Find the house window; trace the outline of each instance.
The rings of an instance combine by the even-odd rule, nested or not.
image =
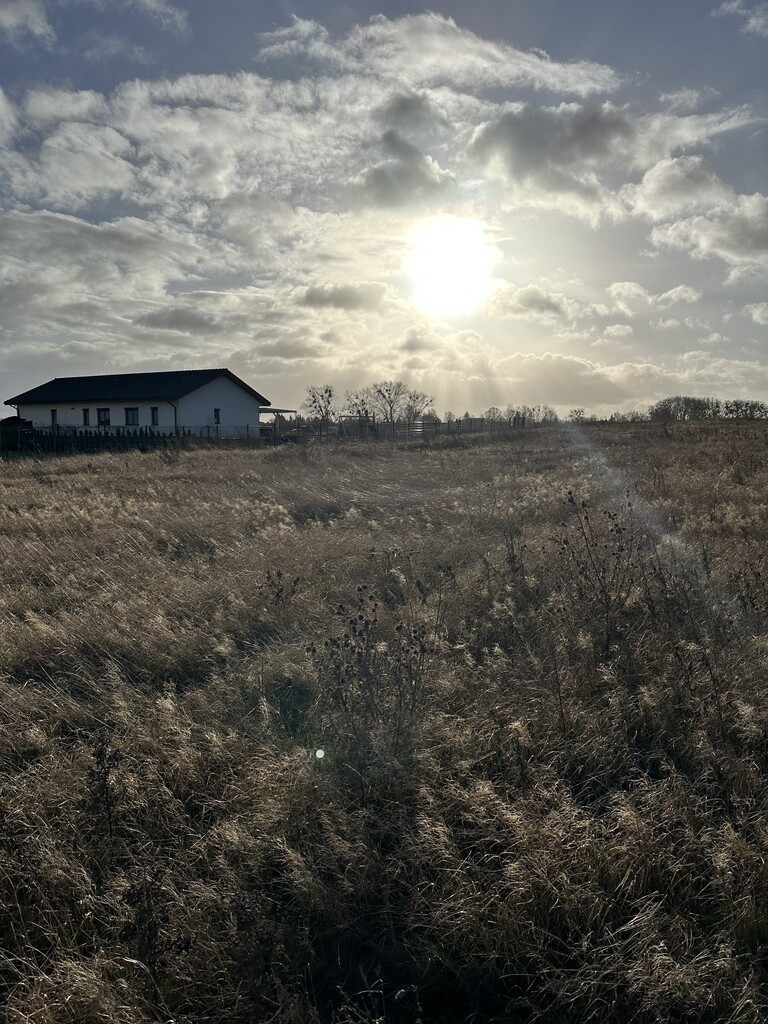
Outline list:
[[[129,408],[125,408],[125,426],[138,426],[139,422],[139,412],[138,407],[133,407]]]
[[[87,428],[90,424],[90,409],[86,408],[82,408],[82,425]]]
[[[97,408],[97,423],[99,427],[106,427],[110,426],[110,408]]]
[[[213,413],[214,424],[219,426],[220,422],[220,408],[214,408]]]
[[[159,407],[150,407],[151,419],[151,425],[156,427],[159,423]]]
[[[54,428],[56,427],[58,422],[57,415],[57,410],[55,409],[50,410],[51,422],[51,427]]]

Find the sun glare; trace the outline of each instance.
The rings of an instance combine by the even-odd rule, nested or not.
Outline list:
[[[471,218],[442,217],[421,223],[411,234],[409,251],[405,261],[405,268],[412,281],[414,303],[424,312],[443,316],[471,314],[478,309],[495,288],[492,273],[499,254],[489,241],[482,223]]]

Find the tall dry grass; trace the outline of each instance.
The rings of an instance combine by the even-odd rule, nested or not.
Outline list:
[[[768,1013],[768,784],[766,495],[768,491],[768,434],[760,424],[643,425],[533,431],[490,443],[420,446],[126,454],[11,463],[0,466],[0,990],[9,1022],[247,1022],[672,1021],[759,1022]]]

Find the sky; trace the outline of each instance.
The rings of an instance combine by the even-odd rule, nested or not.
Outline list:
[[[768,399],[768,3],[745,0],[531,0],[416,3],[307,0],[0,0],[0,401],[56,376],[226,366],[279,406],[298,407],[308,385],[332,384],[339,394],[394,377],[434,396],[437,411],[481,413],[492,405],[544,403],[596,413],[640,409],[672,393]]]

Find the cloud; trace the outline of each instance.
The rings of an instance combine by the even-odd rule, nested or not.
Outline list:
[[[659,94],[659,100],[672,114],[681,114],[692,113],[705,103],[718,97],[719,93],[714,88],[706,87],[701,89],[683,88],[673,92]]]
[[[695,258],[704,259],[715,256],[726,262],[738,273],[750,270],[768,271],[768,197],[757,193],[750,196],[735,196],[729,205],[704,214],[682,219],[653,229],[651,239],[656,246],[690,252]]]
[[[638,185],[626,185],[621,191],[622,197],[634,214],[646,217],[654,221],[661,221],[686,213],[707,209],[732,201],[733,193],[705,164],[701,156],[683,156],[661,160],[647,171]]]
[[[618,311],[629,317],[635,316],[639,307],[652,305],[653,297],[646,288],[637,282],[626,281],[613,283],[606,289],[614,307]]]
[[[88,60],[105,63],[116,58],[121,58],[132,63],[147,65],[154,63],[155,59],[148,49],[127,38],[114,34],[101,33],[95,30],[86,34],[83,39],[85,46],[83,53]]]
[[[187,12],[165,0],[59,0],[66,4],[89,4],[98,8],[115,7],[123,10],[130,9],[146,15],[160,24],[164,28],[184,35],[188,30],[188,17]]]
[[[582,405],[597,411],[648,405],[662,397],[672,394],[715,395],[726,396],[737,394],[758,397],[768,395],[768,366],[751,360],[735,360],[715,355],[710,351],[692,351],[664,366],[648,362],[627,361],[610,364],[553,353],[516,355],[500,361],[497,369],[500,375],[516,382],[515,393],[528,396],[522,400],[535,404],[539,402],[550,403],[563,407]]]
[[[169,3],[165,0],[120,0],[123,4],[127,2],[129,6],[134,7],[160,23],[163,27],[182,32],[186,31],[188,24],[188,15],[184,10]]]
[[[634,118],[628,111],[606,103],[599,106],[565,102],[556,107],[520,105],[481,125],[475,132],[468,154],[492,176],[504,179],[510,186],[509,200],[512,205],[554,208],[597,225],[604,216],[617,220],[626,216],[627,207],[645,215],[663,200],[665,186],[681,203],[685,184],[662,180],[665,173],[671,178],[672,169],[663,167],[639,186],[628,185],[616,194],[606,182],[609,173],[649,168],[681,147],[707,143],[715,136],[753,122],[756,117],[744,107],[715,114],[680,117],[661,113]],[[701,189],[706,182],[696,182],[695,157],[692,162],[676,168],[678,178],[687,173]],[[699,179],[706,173],[699,168]]]
[[[592,348],[600,348],[610,352],[617,352],[629,350],[632,347],[622,338],[613,337],[605,335],[589,343]]]
[[[768,5],[762,2],[750,8],[741,0],[727,0],[712,12],[713,16],[737,15],[745,19],[741,29],[744,33],[768,37]]]
[[[37,374],[40,359],[65,361],[71,372],[221,362],[254,376],[277,403],[292,404],[307,382],[327,380],[353,389],[377,377],[403,376],[426,391],[444,387],[472,410],[549,393],[549,383],[566,404],[635,403],[670,380],[657,369],[613,369],[643,322],[668,310],[701,313],[678,321],[680,341],[724,330],[716,314],[724,300],[715,270],[689,261],[691,240],[673,256],[641,252],[645,233],[701,218],[714,223],[735,212],[741,200],[726,184],[729,152],[720,153],[721,182],[698,154],[722,132],[756,120],[746,108],[680,117],[693,98],[668,98],[666,111],[647,113],[636,103],[559,102],[620,84],[613,72],[580,62],[565,64],[481,39],[434,14],[391,20],[381,18],[340,36],[303,21],[260,41],[265,58],[256,73],[132,77],[109,93],[36,85],[0,102],[0,373]],[[508,280],[476,318],[458,322],[484,330],[450,333],[450,319],[415,317],[404,261],[417,216],[435,213],[481,221],[501,254],[494,272]],[[79,44],[94,59],[126,58],[129,41],[90,33]],[[539,209],[573,214],[591,225],[614,221],[596,238],[580,225],[529,212]],[[729,326],[736,346],[756,331],[747,312]],[[561,88],[563,93],[541,104],[517,102],[532,88]],[[538,350],[502,367],[512,348]],[[140,8],[160,25],[164,5]],[[546,347],[568,352],[574,363],[540,352]],[[763,297],[740,291],[738,309]],[[664,337],[646,332],[661,351]]]
[[[349,310],[374,310],[380,307],[386,293],[386,286],[378,283],[366,283],[357,285],[315,285],[308,287],[298,302],[302,305],[317,309],[328,308],[335,308]]]
[[[407,330],[403,339],[399,346],[400,350],[407,353],[419,353],[434,352],[441,349],[444,344],[444,340],[436,331],[424,326],[412,326]]]
[[[747,104],[710,113],[679,116],[664,111],[637,117],[637,132],[635,144],[629,156],[629,166],[643,170],[683,149],[688,149],[693,146],[708,146],[720,135],[762,122],[762,118]]]
[[[743,315],[750,317],[755,324],[762,325],[768,325],[768,302],[760,302],[745,305],[742,311]]]
[[[470,156],[493,173],[497,172],[514,184],[534,187],[535,193],[569,197],[588,211],[605,206],[607,194],[596,175],[596,170],[606,162],[619,157],[631,144],[636,130],[630,118],[622,111],[607,104],[600,106],[584,106],[577,104],[562,104],[558,107],[523,106],[503,114],[478,128],[470,148]],[[529,193],[528,202],[535,197]]]
[[[7,331],[22,331],[27,334],[74,329],[81,335],[101,336],[106,344],[112,336],[125,338],[128,323],[143,312],[155,312],[159,301],[168,302],[167,286],[197,274],[221,269],[221,246],[176,226],[126,216],[105,224],[93,224],[74,216],[44,211],[35,212],[9,211],[0,215],[0,299],[3,309],[3,328]]]
[[[31,36],[47,45],[51,45],[55,39],[55,33],[48,20],[42,0],[0,0],[0,36],[4,35],[13,45],[19,45],[25,36]]]
[[[306,337],[282,337],[278,340],[268,341],[258,341],[255,353],[260,363],[264,358],[270,358],[279,363],[282,373],[291,364],[321,357],[328,354],[328,345],[316,339],[310,339]]]
[[[48,87],[30,90],[23,107],[29,123],[40,133],[66,121],[89,122],[117,132],[133,147],[120,153],[96,145],[99,166],[106,167],[106,158],[118,157],[133,167],[117,166],[112,192],[127,202],[162,209],[170,216],[209,218],[212,204],[235,196],[242,205],[257,195],[316,210],[359,205],[394,210],[418,203],[462,200],[474,186],[467,178],[464,142],[479,118],[483,120],[477,137],[486,141],[502,130],[488,114],[499,107],[490,101],[469,101],[454,88],[418,90],[399,82],[387,88],[382,101],[381,82],[367,73],[343,74],[334,73],[311,79],[267,79],[258,75],[187,75],[171,80],[134,80],[120,85],[111,96]],[[564,209],[595,224],[602,216],[625,217],[625,202],[600,179],[614,157],[619,164],[629,162],[640,135],[625,110],[566,104],[554,108],[518,107],[509,113],[526,146],[513,162],[521,180],[509,184],[507,204]],[[36,134],[6,163],[8,175],[25,200],[46,193],[37,181],[41,155],[54,144]],[[49,190],[59,209],[80,210],[89,191],[79,187],[76,176],[66,174]],[[542,137],[529,155],[527,141],[540,125]],[[722,121],[697,124],[700,134],[722,127]],[[90,134],[84,154],[94,149],[95,137]],[[246,233],[247,223],[239,222],[231,230]],[[623,138],[635,139],[624,153]],[[104,195],[96,181],[94,194]],[[74,185],[69,203],[67,188]]]
[[[607,365],[587,359],[558,353],[546,352],[541,354],[527,353],[517,353],[500,361],[496,371],[507,380],[512,394],[517,395],[528,404],[546,403],[561,406],[577,404],[589,407],[604,403],[619,405],[632,398],[632,390],[617,372]]]
[[[0,145],[7,143],[15,133],[18,123],[18,118],[14,107],[0,86]]]
[[[455,88],[480,90],[523,85],[583,96],[615,90],[622,80],[611,68],[587,61],[556,62],[543,52],[522,51],[502,43],[484,39],[467,30],[458,27],[453,20],[433,12],[391,20],[382,15],[375,16],[366,25],[356,26],[344,37],[335,39],[318,23],[295,18],[292,25],[260,36],[258,57],[261,61],[303,56],[314,63],[348,73],[372,75],[405,83],[412,89],[450,84]]]
[[[376,111],[376,115],[384,124],[397,130],[416,131],[438,127],[447,127],[450,122],[429,96],[424,93],[413,90],[396,90],[389,97]]]
[[[575,324],[584,319],[620,314],[632,318],[641,311],[663,309],[682,303],[694,304],[702,299],[702,291],[687,285],[679,285],[661,293],[653,293],[638,282],[624,281],[610,284],[606,290],[610,304],[580,302],[561,293],[550,291],[535,283],[519,287],[512,286],[500,289],[491,300],[489,312],[494,316],[519,318],[554,326],[559,323]],[[606,338],[632,337],[633,327],[628,324],[611,324],[601,330]]]
[[[183,76],[174,80],[127,81],[105,100],[106,108],[101,120],[135,144],[135,185],[125,198],[133,203],[163,205],[168,213],[189,211],[195,202],[209,203],[234,197],[243,204],[257,197],[308,208],[336,208],[341,194],[350,203],[352,191],[369,203],[390,198],[394,206],[393,185],[380,180],[389,170],[406,195],[427,195],[452,179],[428,157],[392,156],[380,135],[376,144],[385,166],[371,168],[372,111],[381,102],[376,83],[363,79],[327,79],[311,82],[271,81],[252,74],[244,75]],[[371,195],[360,189],[369,171]],[[347,188],[350,177],[358,182],[355,190]]]
[[[148,328],[165,330],[185,334],[199,334],[208,335],[212,333],[219,333],[226,328],[212,316],[195,310],[177,306],[164,308],[155,312],[145,314],[136,318],[135,323]]]
[[[104,119],[108,113],[108,106],[102,94],[89,90],[73,91],[57,88],[37,88],[29,91],[26,95],[23,107],[25,116],[37,129],[63,121],[96,121]]]
[[[489,305],[489,312],[494,316],[517,318],[545,324],[552,326],[559,322],[573,323],[591,315],[600,315],[609,311],[607,307],[584,304],[561,293],[550,291],[537,284],[530,284],[519,287],[511,286],[498,290],[492,298]]]
[[[612,301],[613,308],[629,317],[635,316],[642,307],[651,307],[655,309],[661,309],[668,308],[679,303],[694,303],[700,301],[703,293],[698,289],[684,285],[679,285],[665,292],[656,294],[652,293],[639,283],[630,281],[612,283],[606,290]]]
[[[680,320],[673,318],[657,318],[659,319],[649,321],[649,326],[653,329],[659,331],[666,331],[673,330],[681,326]]]
[[[574,166],[593,165],[625,149],[635,135],[635,127],[624,112],[608,104],[593,107],[573,103],[552,107],[526,105],[504,114],[480,128],[472,144],[473,154],[483,162],[499,159],[510,177],[521,180],[544,173],[559,176]]]
[[[388,158],[366,170],[353,181],[360,189],[366,201],[378,206],[394,206],[405,205],[417,199],[428,199],[440,194],[455,181],[454,176],[442,169],[432,157],[423,155],[415,146],[405,140],[395,130],[390,129],[381,136],[381,147]]]
[[[651,298],[660,308],[664,308],[681,303],[687,303],[692,304],[698,302],[702,299],[703,295],[702,291],[696,288],[685,285],[678,285],[667,291]]]
[[[41,187],[48,202],[70,208],[82,205],[96,198],[129,190],[134,180],[134,169],[130,161],[124,158],[131,154],[131,144],[112,128],[70,122],[61,125],[46,139],[40,149],[39,166]]]
[[[683,319],[683,324],[688,328],[692,330],[708,330],[710,327],[709,321],[698,317],[688,316]]]
[[[598,348],[605,353],[605,358],[596,359],[555,352],[517,352],[505,357],[487,347],[480,336],[462,343],[454,337],[445,337],[433,351],[421,354],[421,371],[426,382],[440,374],[461,382],[451,394],[458,394],[461,407],[480,408],[481,404],[472,402],[475,391],[481,393],[487,406],[489,399],[500,405],[510,402],[543,403],[552,404],[564,410],[579,405],[600,414],[619,409],[644,407],[669,394],[748,394],[758,396],[768,394],[768,367],[753,361],[741,361],[715,356],[711,350],[688,353],[663,365],[641,360],[609,361],[621,351],[622,342],[604,338]]]

